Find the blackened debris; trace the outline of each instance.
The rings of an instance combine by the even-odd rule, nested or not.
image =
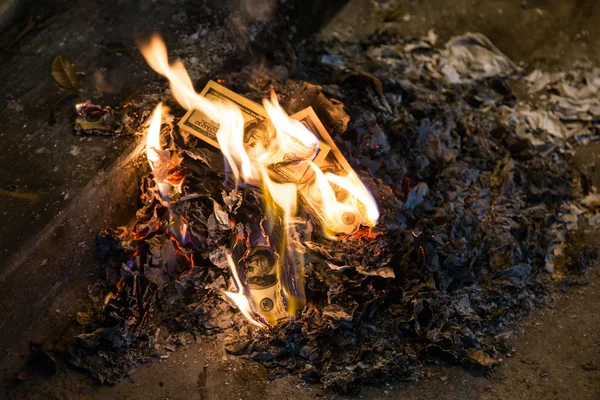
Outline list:
[[[297,48],[295,78],[282,82],[250,69],[223,75],[228,86],[259,101],[274,88],[289,113],[310,104],[315,108],[342,151],[378,200],[382,218],[377,227],[334,242],[324,238],[304,214],[307,224],[297,227],[308,259],[305,271],[308,303],[295,321],[267,332],[252,328],[222,294],[231,286],[225,253],[235,238],[250,237],[264,217],[261,191],[250,186],[237,189],[218,152],[203,147],[191,137],[182,137],[175,127],[163,128],[163,137],[181,162],[170,174],[183,179],[183,193],[165,206],[149,176],[142,184],[142,204],[135,226],[101,233],[98,239],[98,256],[105,261],[105,279],[91,293],[95,306],[92,314],[80,318],[82,332],[71,349],[70,361],[105,382],[115,383],[151,354],[166,354],[172,344],[159,340],[158,328],[198,335],[225,332],[231,337],[228,352],[262,362],[274,376],[291,371],[310,381],[348,393],[363,384],[391,376],[408,380],[417,378],[422,362],[455,363],[490,368],[512,352],[505,342],[506,329],[553,295],[555,279],[586,271],[598,257],[594,246],[569,248],[569,233],[587,227],[594,206],[582,200],[588,194],[570,155],[574,138],[556,115],[543,108],[520,105],[510,85],[522,72],[481,34],[470,34],[452,39],[443,49],[436,49],[433,37],[404,41],[381,34],[366,43],[350,43],[309,41]],[[573,249],[572,268],[561,268],[566,249]],[[239,253],[249,252],[254,242],[239,241]],[[558,81],[548,78],[542,87]]]
[[[586,247],[579,252],[577,262],[575,266],[575,272],[580,272],[580,273],[584,272],[594,265],[598,258],[598,251],[595,249],[590,247]]]
[[[78,104],[76,108],[75,133],[78,135],[101,135],[106,136],[127,135],[131,135],[135,133],[139,127],[139,116],[134,106],[130,103],[122,107],[114,108],[107,106],[94,105],[89,100],[84,103]]]

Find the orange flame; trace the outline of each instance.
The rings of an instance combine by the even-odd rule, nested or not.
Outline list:
[[[263,105],[277,132],[276,141],[279,147],[285,150],[289,148],[292,142],[300,142],[305,148],[309,149],[309,153],[297,155],[300,159],[309,160],[313,159],[318,149],[318,139],[300,122],[290,118],[288,116],[279,105],[276,94],[272,90],[270,102],[267,98],[263,100]]]
[[[169,192],[174,191],[180,193],[182,181],[176,184],[172,184],[168,182],[167,172],[170,162],[169,160],[161,159],[161,155],[160,134],[163,113],[167,112],[168,108],[159,103],[155,108],[149,120],[150,121],[148,131],[146,138],[146,153],[149,164],[155,175],[154,178],[157,184],[161,197],[167,196]]]
[[[346,190],[354,196],[366,209],[367,221],[366,225],[373,226],[376,224],[380,216],[378,208],[371,194],[362,183],[354,171],[352,171],[347,177],[341,177],[331,173],[327,173],[323,176],[330,182]]]
[[[269,176],[265,167],[261,169],[261,175],[264,185],[266,193],[271,197],[273,201],[281,210],[283,224],[284,234],[278,250],[279,254],[286,255],[286,257],[279,257],[277,266],[277,276],[287,303],[287,312],[289,316],[294,316],[305,301],[303,273],[303,262],[302,255],[296,253],[296,249],[288,248],[288,243],[291,243],[294,230],[293,221],[297,206],[297,186],[292,183],[278,183],[273,181]],[[270,210],[268,210],[277,215],[277,210]]]

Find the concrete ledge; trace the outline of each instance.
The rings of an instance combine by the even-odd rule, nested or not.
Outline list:
[[[101,229],[126,223],[134,215],[138,205],[140,170],[134,165],[143,148],[143,143],[133,143],[110,168],[102,171],[57,215],[46,226],[41,232],[29,240],[7,263],[7,267],[0,275],[0,303],[4,309],[0,321],[0,354],[4,353],[27,327],[37,318],[57,292],[69,282],[78,279],[78,274],[84,265],[94,259],[95,245],[95,236]]]

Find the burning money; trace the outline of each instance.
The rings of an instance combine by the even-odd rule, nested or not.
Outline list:
[[[227,102],[237,105],[242,113],[244,122],[243,129],[243,148],[252,160],[258,160],[277,176],[290,182],[300,183],[310,167],[307,161],[312,161],[318,163],[324,160],[329,151],[328,145],[322,142],[318,142],[315,137],[310,137],[305,141],[289,135],[288,140],[282,140],[278,136],[275,128],[264,108],[250,100],[239,95],[213,81],[209,81],[200,95],[216,103]],[[220,149],[219,143],[216,135],[219,129],[219,124],[201,111],[194,109],[189,111],[181,120],[179,124],[181,129]]]
[[[334,236],[338,234],[352,234],[362,225],[374,225],[378,218],[377,209],[370,195],[361,182],[363,197],[371,198],[364,202],[373,204],[371,215],[366,205],[342,185],[327,183],[327,177],[334,175],[340,177],[352,177],[355,182],[360,181],[347,161],[337,147],[312,108],[309,107],[291,116],[292,120],[300,122],[304,128],[312,134],[319,146],[316,157],[309,157],[313,152],[311,148],[302,144],[299,140],[288,140],[296,146],[283,154],[280,148],[268,157],[262,159],[278,181],[291,182],[299,184],[299,193],[309,213],[323,228],[327,234]],[[244,115],[244,147],[249,154],[259,149],[258,159],[276,138],[269,116],[263,107],[235,93],[211,80],[201,92],[201,96],[220,101],[227,100],[238,105]],[[190,110],[181,120],[179,124],[181,129],[220,149],[216,136],[218,124],[198,110]],[[318,167],[318,172],[306,162],[311,160],[313,165]],[[359,185],[354,184],[354,189],[360,189]],[[304,159],[295,155],[305,155]]]
[[[263,99],[263,106],[253,102],[212,81],[198,95],[181,61],[169,63],[165,44],[156,35],[148,44],[140,46],[143,55],[154,70],[168,78],[173,96],[188,112],[179,123],[180,129],[221,150],[238,185],[244,182],[264,189],[266,214],[273,220],[266,231],[261,223],[260,229],[246,234],[256,238],[257,232],[264,236],[265,242],[261,244],[250,243],[243,255],[236,260],[229,254],[228,261],[238,293],[227,292],[248,319],[258,326],[274,325],[287,317],[294,317],[305,303],[303,267],[303,253],[296,244],[295,220],[298,200],[302,206],[322,228],[324,235],[333,238],[354,233],[361,225],[374,226],[379,218],[377,206],[370,193],[347,162],[314,112],[310,107],[289,117],[279,105],[276,95],[271,91],[271,99]]]

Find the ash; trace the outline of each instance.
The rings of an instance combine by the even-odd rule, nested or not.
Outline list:
[[[574,147],[597,140],[595,122],[600,115],[596,94],[600,85],[600,72],[585,65],[571,72],[556,74],[523,71],[481,34],[465,34],[440,46],[433,31],[423,38],[404,40],[380,34],[363,43],[309,40],[291,51],[294,59],[246,69],[232,68],[218,76],[231,89],[259,102],[274,88],[289,115],[311,104],[347,158],[378,201],[382,217],[377,227],[338,241],[325,240],[307,216],[298,228],[307,263],[305,270],[308,303],[296,320],[266,332],[250,326],[222,292],[232,286],[224,254],[235,235],[249,236],[263,218],[264,198],[259,189],[249,186],[236,188],[220,153],[169,124],[162,125],[162,142],[183,160],[171,174],[184,180],[182,196],[171,196],[169,209],[162,202],[150,175],[142,183],[142,205],[132,226],[104,231],[98,237],[98,256],[104,263],[103,278],[89,291],[94,307],[78,316],[81,332],[68,350],[68,360],[104,382],[114,384],[132,373],[137,364],[166,356],[187,338],[218,334],[226,339],[229,353],[265,364],[273,377],[293,372],[306,381],[346,392],[383,379],[416,380],[424,363],[450,363],[489,369],[513,353],[507,341],[513,324],[569,286],[580,283],[598,256],[595,247],[581,238],[600,221],[594,211],[600,202],[587,177],[574,165]],[[205,71],[211,68],[192,63],[191,71]],[[183,219],[190,226],[186,234],[179,233]],[[516,93],[526,94],[527,102],[519,101]],[[233,230],[227,220],[237,221]],[[175,116],[183,112],[174,105]]]

